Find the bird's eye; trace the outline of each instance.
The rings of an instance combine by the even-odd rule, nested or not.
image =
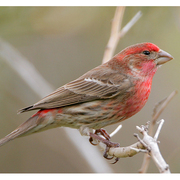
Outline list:
[[[150,52],[146,50],[142,52],[144,53],[142,54],[149,55],[150,53]]]

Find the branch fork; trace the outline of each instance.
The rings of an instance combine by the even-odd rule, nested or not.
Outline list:
[[[154,136],[155,137],[150,136],[148,133],[148,129],[150,122],[147,122],[146,125],[142,125],[141,127],[137,126],[136,127],[139,132],[143,135],[143,138],[141,139],[138,134],[134,134],[134,135],[138,140],[138,142],[132,145],[125,147],[112,147],[108,149],[108,155],[117,158],[115,159],[119,158],[130,157],[140,152],[147,153],[149,157],[152,157],[160,173],[170,173],[169,166],[165,161],[162,156],[159,149],[158,144],[161,143],[157,140],[164,122],[164,120],[163,119],[158,122],[158,124],[159,124],[156,132]],[[102,144],[104,143],[99,143],[100,147],[104,150],[106,150],[106,147]],[[117,129],[121,129],[118,127],[117,126],[116,132],[117,134]]]
[[[136,133],[135,135],[140,143],[145,147],[145,151],[144,149],[142,150],[133,148],[133,149],[138,151],[139,152],[145,152],[149,154],[153,159],[157,167],[161,173],[170,173],[169,166],[165,161],[162,156],[159,149],[158,145],[159,141],[157,141],[157,139],[160,133],[162,126],[164,122],[163,118],[162,120],[160,120],[158,128],[155,134],[154,138],[148,135],[146,127],[144,126],[139,127],[139,126],[136,127],[143,136],[143,139],[141,139]]]

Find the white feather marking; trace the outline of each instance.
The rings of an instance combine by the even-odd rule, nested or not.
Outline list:
[[[92,82],[102,85],[106,85],[100,81],[93,78],[92,79],[90,78],[85,78],[84,80],[88,82]]]
[[[103,86],[107,86],[107,85],[111,87],[112,86],[117,86],[117,85],[106,83],[104,83],[96,79],[92,78],[85,78],[84,81],[89,82],[93,82]]]

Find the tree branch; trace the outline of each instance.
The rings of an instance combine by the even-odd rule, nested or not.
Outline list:
[[[106,47],[105,50],[103,58],[102,63],[104,63],[110,60],[112,57],[119,41],[130,29],[139,19],[142,15],[143,14],[139,11],[122,29],[123,30],[120,30],[121,28],[122,21],[125,9],[125,7],[117,7],[116,10],[114,17],[112,21],[110,37]]]
[[[133,135],[138,139],[138,142],[126,147],[111,147],[108,152],[109,155],[114,157],[117,158],[122,158],[131,157],[135,155],[140,152],[146,153],[147,155],[153,159],[160,173],[170,173],[169,165],[166,163],[161,154],[158,145],[159,141],[158,143],[157,139],[160,133],[164,120],[162,119],[159,123],[159,125],[155,134],[154,138],[149,135],[148,134],[148,129],[149,123],[147,123],[145,127],[143,124],[140,128],[139,126],[136,127],[139,132],[143,135],[143,139],[140,139],[140,138],[137,133]],[[104,150],[106,148],[104,144],[100,143],[99,142],[100,147]]]
[[[124,13],[125,7],[117,7],[115,13],[114,17],[112,21],[110,37],[107,45],[105,49],[104,56],[102,62],[103,63],[104,63],[110,60],[112,57],[116,48],[117,44],[119,40],[119,30],[120,30],[123,17]]]
[[[136,128],[141,132],[139,133],[143,134],[143,140],[142,138],[143,143],[147,144],[145,146],[148,152],[148,156],[149,154],[153,159],[157,167],[161,174],[162,173],[170,173],[169,166],[165,161],[162,156],[159,149],[158,144],[157,138],[160,132],[162,126],[164,122],[164,120],[162,119],[159,124],[158,128],[154,137],[153,139],[152,137],[148,135],[146,128],[145,129],[143,125],[141,128],[139,127]],[[139,137],[138,139],[140,140]]]

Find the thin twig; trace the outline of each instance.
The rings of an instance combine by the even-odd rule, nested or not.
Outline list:
[[[142,12],[140,11],[138,11],[136,15],[123,27],[119,34],[119,38],[122,38],[131,28],[139,19],[142,15]]]
[[[103,60],[102,62],[104,63],[110,60],[114,54],[114,52],[121,37],[122,38],[131,28],[139,19],[142,15],[141,11],[140,11],[123,27],[121,31],[121,25],[125,9],[125,7],[117,7],[115,15],[112,22],[111,32],[109,40],[105,50]]]
[[[158,142],[157,139],[155,139],[148,135],[147,131],[142,125],[141,129],[139,126],[138,129],[143,135],[143,139],[142,140],[138,138],[142,144],[146,144],[144,145],[148,151],[148,154],[151,156],[155,163],[157,167],[161,174],[162,173],[170,173],[169,165],[167,164],[161,154],[158,146]],[[155,137],[157,138],[159,134],[161,129],[164,122],[164,120],[161,120],[157,129],[157,131]]]
[[[160,115],[169,103],[177,93],[177,91],[173,91],[168,97],[161,101],[155,106],[152,117],[152,124],[156,124],[155,123]],[[150,131],[149,133],[152,135],[151,133],[153,132]]]
[[[123,17],[125,9],[125,7],[117,7],[116,10],[114,17],[112,21],[110,37],[107,45],[105,50],[102,62],[104,63],[110,60],[112,57],[117,46],[119,39],[119,34],[120,30]]]
[[[159,135],[162,127],[164,123],[164,119],[162,119],[158,122],[159,124],[159,125],[154,136],[154,139],[157,141]]]
[[[122,127],[122,125],[121,124],[108,136],[113,137]]]

